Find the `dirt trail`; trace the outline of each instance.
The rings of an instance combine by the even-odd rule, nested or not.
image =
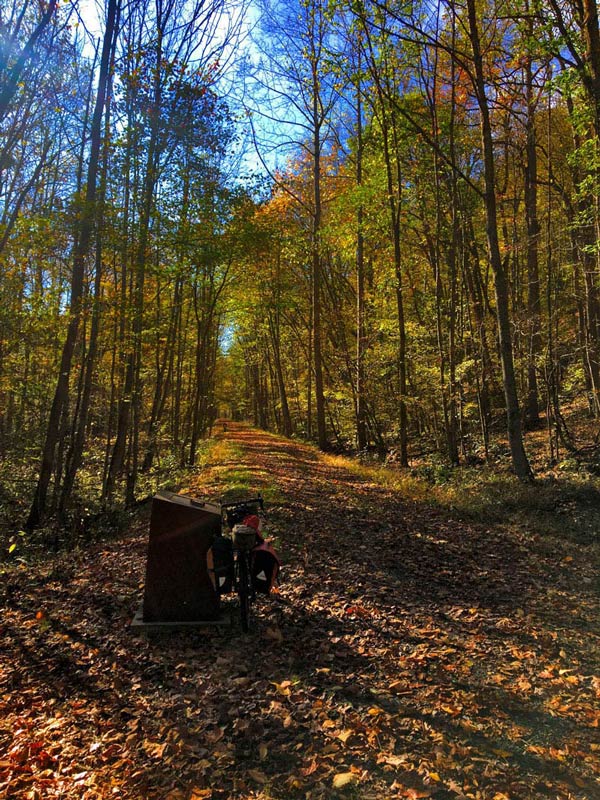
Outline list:
[[[552,797],[592,800],[600,796],[599,705],[597,607],[587,555],[563,543],[532,541],[519,531],[463,523],[445,510],[396,496],[309,447],[232,424],[215,449],[215,459],[193,479],[189,490],[214,499],[239,482],[270,497],[270,526],[286,561],[280,593],[260,603],[254,633],[199,631],[144,641],[133,638],[127,626],[140,594],[145,559],[146,525],[143,521],[126,538],[57,560],[45,570],[15,572],[6,588],[1,630],[6,660],[1,663],[0,792],[18,798],[168,798],[172,800],[254,798],[470,798],[496,800]]]

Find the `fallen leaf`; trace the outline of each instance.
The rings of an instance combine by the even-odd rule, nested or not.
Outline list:
[[[389,691],[395,694],[407,694],[411,691],[407,689],[406,682],[400,680],[396,680],[391,682],[388,686],[388,691]]]
[[[262,771],[255,769],[249,769],[247,775],[254,781],[263,785],[267,783],[269,778],[265,775]]]
[[[309,766],[302,769],[301,772],[303,776],[307,777],[313,774],[317,771],[318,766],[316,758],[313,758]]]
[[[357,776],[353,772],[337,773],[333,778],[333,787],[336,789],[340,789],[348,785],[357,781]]]
[[[355,732],[351,729],[346,729],[338,733],[336,739],[337,737],[342,743],[346,744],[349,738],[353,736]]]
[[[394,767],[398,767],[402,764],[405,763],[408,759],[407,755],[403,754],[398,756],[394,755],[384,756],[382,760],[384,763]]]
[[[276,689],[277,693],[285,697],[289,697],[291,693],[291,681],[287,680],[280,683],[272,682]]]
[[[214,745],[222,739],[224,735],[224,729],[218,727],[206,733],[206,738],[209,743]]]
[[[167,747],[167,743],[161,743],[153,742],[149,740],[145,740],[143,743],[143,747],[146,753],[153,758],[160,759],[164,758],[165,751]]]
[[[264,634],[264,638],[279,643],[283,642],[284,638],[281,630],[277,627],[270,627],[265,630]]]

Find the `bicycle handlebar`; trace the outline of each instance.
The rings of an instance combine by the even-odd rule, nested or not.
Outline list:
[[[226,509],[244,506],[258,503],[261,509],[264,510],[264,501],[261,495],[258,495],[258,497],[245,499],[229,503],[221,503],[220,505],[221,509]]]

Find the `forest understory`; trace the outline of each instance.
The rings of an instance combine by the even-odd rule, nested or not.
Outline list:
[[[129,627],[142,595],[148,532],[148,504],[139,508],[125,531],[39,560],[15,553],[2,567],[0,634],[0,795],[20,799],[268,800],[332,798],[479,798],[483,800],[561,799],[592,800],[600,795],[600,712],[597,487],[593,478],[545,477],[529,488],[507,477],[444,488],[439,483],[321,453],[313,447],[231,422],[209,442],[201,464],[179,489],[207,499],[262,491],[268,507],[268,529],[285,561],[278,593],[258,604],[253,631],[246,636],[236,627],[137,637]]]

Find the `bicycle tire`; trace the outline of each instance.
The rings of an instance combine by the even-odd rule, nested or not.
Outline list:
[[[249,558],[247,552],[240,552],[238,555],[238,586],[237,586],[240,605],[240,617],[242,630],[245,634],[249,631],[250,601],[250,581]]]

